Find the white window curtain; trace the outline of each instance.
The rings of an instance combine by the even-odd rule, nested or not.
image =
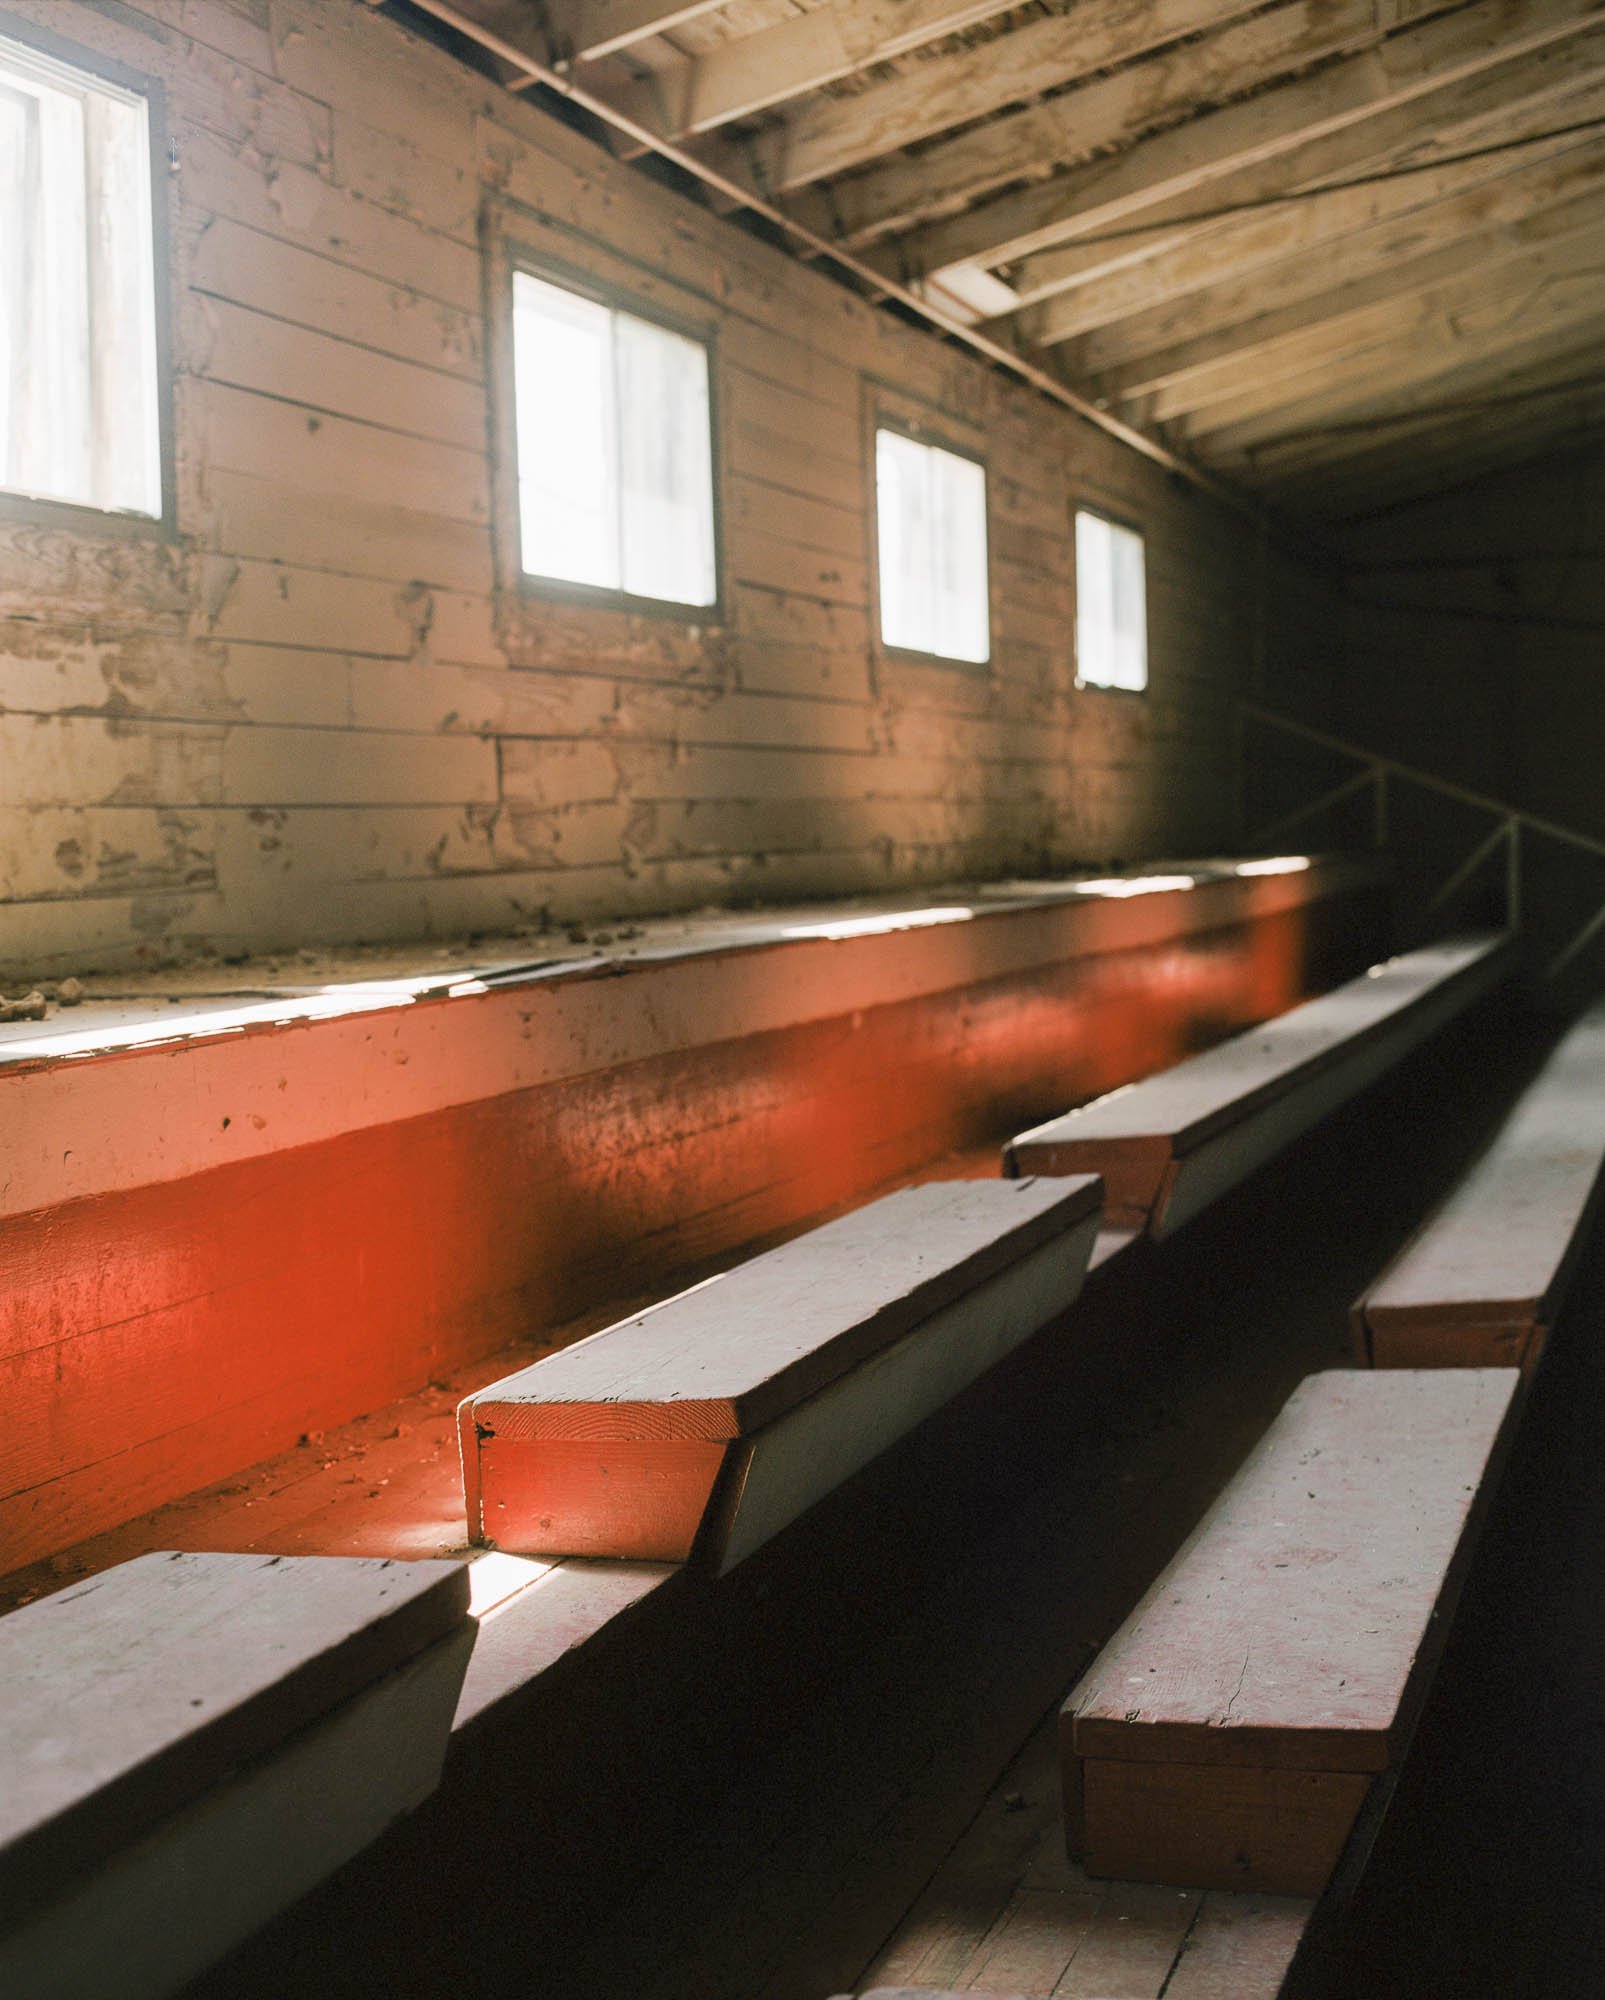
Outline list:
[[[611,309],[525,271],[514,277],[514,359],[522,566],[528,574],[687,605],[711,605],[717,596],[708,356],[703,343],[622,311]]]
[[[0,487],[31,496],[153,516],[161,514],[148,109],[142,98],[0,37]]]
[[[1140,534],[1087,511],[1076,514],[1077,678],[1090,685],[1140,691],[1147,685],[1144,541]]]
[[[985,470],[977,462],[886,428],[876,433],[877,539],[882,640],[887,646],[970,663],[985,663],[990,653]]]

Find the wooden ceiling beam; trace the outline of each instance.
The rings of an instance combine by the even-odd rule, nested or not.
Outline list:
[[[1515,354],[1531,348],[1536,360],[1549,340],[1603,314],[1605,250],[1601,248],[1590,267],[1556,269],[1531,275],[1524,295],[1505,283],[1493,297],[1483,297],[1471,283],[1454,320],[1422,315],[1408,321],[1337,371],[1326,361],[1198,413],[1175,427],[1210,463],[1264,465],[1298,451],[1306,433],[1364,421],[1380,412],[1398,414],[1398,406],[1450,397],[1455,378],[1499,369]]]
[[[1495,356],[1486,356],[1439,376],[1425,394],[1418,388],[1375,401],[1362,416],[1310,427],[1286,440],[1286,453],[1266,462],[1259,483],[1289,489],[1294,481],[1363,480],[1366,461],[1419,450],[1419,442],[1432,428],[1463,420],[1471,427],[1515,408],[1552,413],[1579,394],[1591,393],[1600,371],[1596,334],[1605,320],[1585,318],[1573,326],[1535,338]]]
[[[1396,443],[1267,483],[1277,499],[1306,507],[1317,503],[1344,510],[1388,491],[1419,472],[1429,489],[1450,476],[1457,482],[1474,475],[1486,455],[1495,460],[1531,439],[1556,436],[1557,416],[1564,427],[1559,442],[1574,443],[1575,431],[1605,415],[1605,382],[1578,380],[1543,389],[1425,420]]]
[[[560,68],[566,62],[593,62],[657,34],[664,33],[716,10],[724,0],[679,0],[679,4],[670,4],[670,0],[547,0],[543,10],[551,62]],[[538,17],[533,6],[526,11],[532,22]]]
[[[1219,29],[1252,12],[1257,0],[1158,0],[1134,7],[1129,0],[1079,0],[1066,12],[1029,22],[979,47],[933,57],[853,95],[821,100],[798,108],[759,143],[760,168],[776,191],[788,191],[861,167],[868,161],[1076,83],[1114,65],[1129,63],[1186,37]],[[1090,87],[1075,97],[1090,128],[1116,126],[1134,86]],[[1155,80],[1149,86],[1161,93],[1183,87]],[[1307,15],[1307,4],[1279,9],[1282,14]],[[1188,64],[1188,73],[1201,82],[1204,70]]]
[[[1393,502],[1402,492],[1437,490],[1447,479],[1458,485],[1492,467],[1555,446],[1558,440],[1570,449],[1605,427],[1605,380],[1600,379],[1598,350],[1592,347],[1551,357],[1542,374],[1511,379],[1492,395],[1418,413],[1418,421],[1383,430],[1376,441],[1357,450],[1336,451],[1264,481],[1278,506],[1337,519]]]
[[[1023,259],[1010,270],[1011,287],[1027,312],[1062,295],[1108,287],[1108,308],[1081,322],[1080,331],[1290,253],[1316,240],[1321,230],[1343,231],[1409,208],[1417,191],[1447,190],[1502,166],[1498,160],[1466,160],[1460,156],[1537,131],[1574,125],[1605,111],[1605,30],[1605,24],[1513,62],[1455,83],[1416,103],[1396,108],[1309,145],[1290,159],[1226,175],[1201,207],[1226,210],[1216,221],[1186,222],[1202,205],[1188,197],[1153,205],[1111,239],[1069,243]]]
[[[1605,443],[1605,395],[1567,405],[1561,415],[1565,435],[1557,436],[1555,412],[1541,412],[1523,420],[1441,437],[1436,444],[1366,470],[1354,479],[1326,480],[1302,487],[1277,491],[1278,508],[1314,526],[1363,521],[1397,506],[1553,455],[1558,451]]]
[[[831,186],[827,200],[839,240],[859,246],[930,217],[954,212],[1029,173],[1041,179],[1061,166],[1165,143],[1155,131],[1196,130],[1195,112],[1264,88],[1300,68],[1374,45],[1379,36],[1375,0],[1290,0],[1022,108],[1004,113]],[[796,163],[789,147],[780,171],[780,185],[795,184]],[[885,152],[898,136],[887,130],[878,149]],[[1057,81],[1051,72],[1038,80],[1038,90]],[[1203,27],[1212,9],[1196,6]],[[1449,0],[1427,0],[1439,13]]]
[[[800,14],[688,58],[660,76],[617,94],[622,107],[667,136],[685,139],[762,112],[866,68],[897,59],[942,38],[981,25],[1016,4],[1018,0],[836,0],[834,4]],[[921,64],[922,75],[941,64]]]
[[[1379,144],[1407,144],[1435,108],[1423,100],[1493,72],[1519,70],[1522,60],[1605,22],[1605,0],[1474,0],[1308,77],[1279,85],[1041,184],[994,197],[949,220],[926,227],[876,252],[868,261],[886,270],[925,273],[963,262],[996,268],[1076,236],[1164,218],[1153,211],[1161,203],[1182,214],[1242,195],[1243,176],[1253,171],[1263,195],[1338,173],[1352,160],[1376,157]],[[1500,77],[1495,74],[1482,109],[1497,108]],[[1385,140],[1375,121],[1388,116],[1392,136]]]
[[[1380,228],[1353,243],[1298,259],[1283,283],[1296,294],[1285,305],[1257,305],[1253,285],[1239,285],[1230,295],[1234,312],[1224,319],[1210,313],[1204,296],[1196,323],[1208,329],[1115,366],[1089,369],[1084,377],[1097,397],[1115,403],[1156,392],[1158,414],[1165,418],[1189,406],[1183,399],[1194,387],[1207,391],[1223,371],[1253,365],[1257,356],[1272,356],[1290,339],[1406,293],[1416,295],[1471,270],[1486,272],[1529,249],[1560,240],[1605,216],[1605,139],[1603,135],[1566,174],[1524,175],[1440,208],[1401,226]]]
[[[1151,266],[1135,266],[1064,292],[1012,320],[1027,345],[1045,348],[1071,340],[1077,369],[1091,375],[1185,341],[1204,328],[1228,325],[1290,304],[1393,255],[1413,254],[1446,229],[1502,217],[1519,188],[1543,187],[1545,176],[1570,177],[1562,163],[1583,158],[1605,138],[1605,125],[1597,138],[1575,132],[1512,152],[1474,158],[1227,219],[1155,256]],[[1605,88],[1594,101],[1605,116]]]
[[[1228,404],[1241,409],[1259,399],[1274,403],[1280,384],[1322,369],[1343,380],[1352,360],[1390,348],[1412,345],[1417,333],[1430,334],[1445,323],[1457,329],[1467,311],[1486,312],[1506,306],[1517,312],[1537,288],[1568,281],[1578,259],[1605,281],[1605,207],[1598,199],[1581,204],[1545,238],[1482,239],[1475,261],[1458,258],[1446,269],[1434,258],[1432,270],[1416,273],[1416,283],[1394,284],[1374,296],[1333,310],[1294,332],[1237,353],[1180,380],[1142,392],[1143,407],[1153,422],[1197,417]]]

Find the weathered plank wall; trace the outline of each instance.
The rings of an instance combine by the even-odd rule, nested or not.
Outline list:
[[[0,521],[0,895],[7,909],[0,963],[43,970],[188,951],[503,927],[523,921],[863,888],[1217,846],[1232,833],[1231,702],[1249,671],[1261,557],[1244,524],[1033,395],[668,192],[393,24],[343,0],[4,0],[8,11],[159,80],[175,161],[168,183],[179,534],[169,543]],[[552,607],[498,589],[491,530],[503,411],[491,391],[481,224],[486,206],[532,248],[707,320],[716,330],[727,602],[722,625]],[[985,442],[993,500],[995,661],[989,674],[882,661],[871,646],[865,419],[882,383]],[[1149,538],[1152,686],[1146,699],[1073,689],[1070,509],[1083,496],[1141,522]]]

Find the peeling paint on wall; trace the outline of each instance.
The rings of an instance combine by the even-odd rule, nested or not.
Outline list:
[[[167,184],[176,419],[177,538],[0,521],[0,864],[9,958],[47,972],[192,948],[212,935],[257,948],[629,915],[741,897],[827,894],[1220,845],[1235,806],[1226,705],[1244,683],[1255,556],[1224,520],[1062,413],[639,175],[389,21],[339,0],[189,0],[177,18],[163,0],[6,0],[15,11],[164,85],[177,165]],[[525,246],[661,308],[692,308],[714,331],[721,443],[724,603],[700,622],[577,605],[497,586],[494,436],[508,424],[489,375],[481,221],[487,200],[516,215]],[[873,638],[865,384],[886,382],[984,438],[991,482],[997,648],[982,675],[880,658]],[[1154,689],[1146,704],[1075,692],[1070,511],[1089,492],[1142,519],[1149,538]]]

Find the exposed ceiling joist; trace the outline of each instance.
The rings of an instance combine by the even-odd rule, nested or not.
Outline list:
[[[1469,281],[1461,294],[1443,301],[1439,310],[1402,311],[1395,325],[1358,352],[1346,356],[1340,375],[1324,360],[1206,408],[1180,426],[1186,438],[1208,438],[1215,462],[1268,461],[1296,435],[1324,423],[1364,419],[1400,396],[1452,398],[1452,384],[1495,370],[1514,355],[1601,317],[1605,304],[1605,248],[1602,244],[1582,269],[1559,260],[1505,277],[1485,291]]]
[[[1430,491],[1443,483],[1446,467],[1456,483],[1557,448],[1596,448],[1605,436],[1605,378],[1601,378],[1597,347],[1555,355],[1543,376],[1504,377],[1489,395],[1420,412],[1412,424],[1381,428],[1356,451],[1351,441],[1327,458],[1267,478],[1268,489],[1278,500],[1304,514],[1339,520]]]
[[[1311,143],[1288,158],[1224,176],[1202,201],[1186,196],[1145,207],[1118,230],[1041,252],[1010,267],[1011,287],[1023,307],[1105,280],[1131,288],[1118,310],[1133,310],[1146,289],[1149,304],[1181,284],[1192,288],[1229,273],[1230,247],[1238,242],[1317,241],[1326,226],[1341,234],[1374,203],[1378,214],[1461,168],[1482,169],[1473,155],[1548,131],[1572,129],[1605,111],[1605,29],[1567,39]]]
[[[615,153],[654,153],[697,182],[718,213],[748,211],[758,227],[1019,376],[1170,469],[1208,486],[1212,470],[1313,517],[1353,503],[1366,476],[1390,486],[1522,448],[1544,426],[1591,419],[1593,389],[1556,374],[1605,323],[1605,0],[920,0],[368,0],[432,13],[481,43],[483,65],[512,88],[545,86],[588,112]]]
[[[1565,399],[1597,380],[1602,370],[1597,342],[1605,314],[1584,315],[1555,335],[1543,332],[1438,373],[1433,378],[1356,401],[1345,410],[1317,413],[1264,449],[1266,478],[1280,483],[1315,472],[1324,477],[1357,464],[1365,454],[1391,452],[1432,427],[1465,419],[1484,420],[1512,410]]]
[[[1476,258],[1440,253],[1401,273],[1398,282],[1372,281],[1316,319],[1141,391],[1152,421],[1167,422],[1256,398],[1272,400],[1283,380],[1355,361],[1448,323],[1458,328],[1473,311],[1506,307],[1516,313],[1533,290],[1557,279],[1569,282],[1575,263],[1605,279],[1605,205],[1595,196],[1557,212],[1552,230],[1540,232],[1536,224],[1475,240]]]
[[[591,62],[715,11],[723,0],[630,0],[544,0],[539,12],[533,6],[526,11],[533,22],[543,16],[553,61]]]
[[[1568,172],[1516,177],[1509,186],[1484,189],[1398,223],[1363,232],[1342,247],[1342,254],[1319,253],[1298,258],[1282,271],[1282,283],[1262,307],[1256,307],[1251,283],[1195,299],[1194,331],[1173,320],[1170,345],[1139,348],[1132,359],[1111,363],[1107,347],[1090,342],[1077,361],[1098,394],[1114,402],[1209,381],[1213,374],[1332,321],[1405,292],[1416,292],[1465,273],[1484,273],[1506,258],[1561,237],[1605,212],[1605,139],[1604,135]]]
[[[1543,411],[1522,423],[1502,426],[1490,434],[1473,427],[1438,429],[1408,458],[1372,468],[1360,482],[1322,483],[1314,487],[1278,489],[1280,504],[1313,524],[1332,529],[1373,519],[1444,490],[1443,468],[1452,467],[1452,488],[1540,460],[1552,460],[1557,450],[1590,449],[1597,452],[1605,442],[1605,399],[1602,395],[1583,405]],[[1531,612],[1513,611],[1510,622],[1531,623]],[[1598,625],[1591,634],[1597,646]]]
[[[1088,0],[1065,14],[1047,15],[977,48],[961,48],[923,62],[851,96],[834,97],[800,109],[774,127],[758,153],[767,183],[784,192],[854,169],[887,154],[1040,97],[1187,37],[1222,28],[1265,0],[1158,0],[1138,9],[1128,0]],[[907,172],[922,178],[920,161],[890,167],[851,188],[852,234],[869,235],[868,218],[907,206]],[[1064,117],[1085,123],[1090,146],[1133,115],[1129,85],[1110,81],[1100,93],[1095,85],[1062,100]],[[1016,119],[1006,118],[954,143],[955,165],[932,170],[929,187],[963,180],[965,157],[985,157],[982,177],[994,171],[997,150],[1019,162],[1037,154],[1015,148]],[[1277,9],[1279,14],[1306,14],[1307,6]],[[1141,90],[1155,87],[1145,73]],[[1202,73],[1188,62],[1187,75]],[[996,129],[998,140],[982,142]]]
[[[1070,238],[1130,223],[1156,202],[1222,195],[1222,180],[1243,170],[1274,165],[1270,186],[1299,172],[1298,154],[1313,142],[1352,131],[1351,156],[1368,157],[1376,139],[1362,129],[1380,114],[1408,108],[1415,119],[1432,93],[1495,71],[1588,29],[1605,15],[1605,0],[1475,0],[1299,81],[1274,86],[1252,98],[1212,112],[1033,187],[1004,194],[908,238],[872,261],[919,273],[966,261],[998,266]]]
[[[1375,39],[1375,0],[1290,0],[1091,82],[991,120],[848,180],[833,190],[830,205],[838,237],[859,245],[932,216],[959,209],[1020,178],[1024,163],[1037,175],[1105,153],[1118,156],[1157,130],[1194,130],[1196,108],[1241,96],[1315,62],[1364,47]],[[1041,82],[1058,81],[1051,71]]]
[[[1597,127],[1505,153],[1481,155],[1420,173],[1339,188],[1306,201],[1230,217],[1177,243],[1151,260],[1068,290],[1018,318],[1021,335],[1034,347],[1076,341],[1075,365],[1091,375],[1194,336],[1201,329],[1278,310],[1333,282],[1337,274],[1361,276],[1373,262],[1417,253],[1436,235],[1524,213],[1529,200],[1539,203],[1568,191],[1576,177],[1591,177],[1593,156],[1605,134],[1604,94]]]
[[[978,26],[1018,5],[1018,0],[870,0],[870,5],[838,0],[689,57],[619,97],[622,105],[672,138],[686,139],[807,94],[857,72],[895,60],[940,39]]]

